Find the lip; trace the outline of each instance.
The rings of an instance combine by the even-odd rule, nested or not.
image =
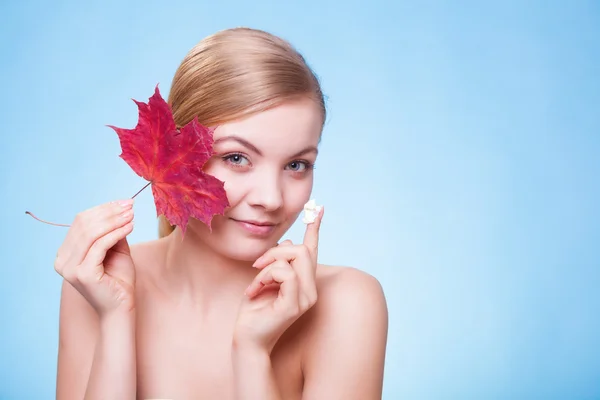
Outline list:
[[[274,223],[265,221],[242,220],[238,220],[231,218],[236,224],[252,235],[257,236],[262,236],[262,237],[270,235],[274,230],[276,226]]]

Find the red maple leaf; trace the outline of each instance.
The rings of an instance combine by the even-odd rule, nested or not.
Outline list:
[[[177,130],[170,107],[161,96],[157,84],[154,95],[149,99],[148,104],[134,100],[139,110],[139,120],[135,129],[125,129],[107,125],[118,133],[122,151],[120,156],[137,174],[150,182],[158,216],[163,214],[170,223],[180,227],[184,236],[189,217],[195,218],[205,223],[212,232],[211,222],[214,215],[223,215],[225,208],[229,206],[223,182],[203,171],[203,167],[213,154],[213,131],[198,122],[197,117],[182,128]]]

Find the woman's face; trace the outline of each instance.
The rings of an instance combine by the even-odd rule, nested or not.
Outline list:
[[[313,165],[316,161],[318,144],[322,125],[322,115],[316,104],[308,98],[288,103],[241,120],[221,125],[214,132],[214,156],[205,166],[204,171],[224,182],[230,206],[224,216],[216,215],[211,222],[212,232],[198,220],[190,219],[188,229],[192,229],[202,240],[219,253],[236,260],[253,261],[265,252],[268,248],[273,247],[294,222],[310,197],[313,183]]]

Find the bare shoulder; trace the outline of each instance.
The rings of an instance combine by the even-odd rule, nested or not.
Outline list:
[[[388,313],[385,295],[381,284],[377,278],[370,274],[355,267],[323,265],[318,264],[316,280],[318,296],[318,300],[311,310],[308,317],[311,332],[318,334],[326,330],[333,330],[332,323],[348,328],[358,321],[379,324],[382,328],[387,330]]]
[[[388,312],[386,299],[381,283],[372,275],[355,267],[328,266],[318,265],[316,279],[318,294],[318,300],[308,313],[302,353],[302,366],[304,381],[303,397],[312,399],[317,398],[371,399],[381,398],[383,374],[388,332]]]
[[[335,266],[318,264],[316,280],[319,299],[317,304],[322,302],[327,303],[341,301],[353,301],[349,298],[355,298],[361,301],[370,300],[380,302],[379,306],[385,305],[385,297],[382,286],[377,278],[370,274],[357,268],[345,266]]]

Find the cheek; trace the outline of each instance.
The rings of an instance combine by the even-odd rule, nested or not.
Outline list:
[[[302,211],[305,204],[309,201],[312,190],[313,179],[309,178],[301,180],[291,180],[285,187],[284,193],[285,205],[289,213],[297,215]]]
[[[226,192],[229,203],[231,208],[235,207],[240,201],[243,197],[244,190],[242,186],[244,182],[240,182],[237,180],[230,178],[225,179],[221,179],[224,183],[224,188]]]
[[[218,179],[224,183],[224,187],[230,204],[230,208],[233,208],[240,200],[243,196],[244,186],[244,180],[240,179],[240,175],[236,174],[224,165],[220,164],[220,160],[213,160],[205,166],[204,171]]]

